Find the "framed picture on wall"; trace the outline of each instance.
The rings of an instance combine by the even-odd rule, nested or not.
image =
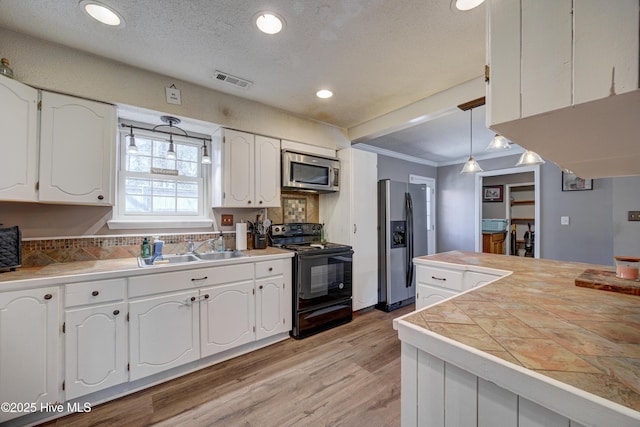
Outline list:
[[[563,171],[562,174],[562,191],[573,191],[592,190],[593,186],[593,179],[583,179],[571,173],[567,173]]]
[[[483,202],[503,202],[503,185],[492,185],[490,186],[483,186]]]

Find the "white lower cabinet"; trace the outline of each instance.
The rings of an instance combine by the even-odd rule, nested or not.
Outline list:
[[[481,286],[486,284],[502,276],[500,275],[495,275],[470,271],[465,271],[464,276],[464,289],[466,290]]]
[[[286,304],[285,293],[285,284],[282,276],[276,276],[257,280],[255,285],[256,291],[256,339],[260,339],[268,337],[278,333],[287,331],[291,328],[286,329],[286,317],[284,311],[286,306],[291,307]]]
[[[255,332],[254,307],[255,303],[254,288],[254,280],[206,288],[201,290],[200,323],[201,330],[200,334],[202,346],[201,350],[203,358],[255,340]]]
[[[126,305],[123,301],[116,304],[100,305],[65,311],[65,382],[66,400],[71,399],[126,382],[127,378]]]
[[[130,319],[129,334],[130,380],[135,380],[196,360],[200,357],[199,315],[198,290],[191,290],[146,298],[129,303],[129,315]]]
[[[0,293],[0,401],[24,406],[0,410],[0,423],[40,409],[42,404],[58,402],[60,389],[60,309],[59,286],[35,289]]]
[[[416,310],[429,306],[442,301],[448,298],[458,294],[458,292],[448,290],[432,286],[426,285],[422,283],[418,282],[416,286]]]

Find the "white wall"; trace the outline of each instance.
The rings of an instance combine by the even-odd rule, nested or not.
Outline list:
[[[168,76],[157,74],[84,52],[0,28],[0,39],[2,43],[2,56],[10,58],[16,79],[32,86],[115,104],[125,104],[171,114],[205,121],[236,129],[335,149],[347,143],[346,130],[295,116],[282,110],[239,97],[243,96],[250,97],[252,93],[239,90],[237,97],[185,82]],[[165,88],[173,84],[181,91],[182,105],[167,104],[165,97]]]

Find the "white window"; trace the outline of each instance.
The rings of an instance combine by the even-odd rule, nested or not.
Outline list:
[[[178,133],[172,135],[176,159],[166,158],[169,147],[169,134],[148,131],[134,128],[136,151],[133,155],[128,152],[128,135],[131,129],[127,127],[120,127],[119,132],[119,160],[117,202],[114,211],[114,219],[108,222],[110,228],[159,228],[182,227],[204,227],[212,225],[208,207],[208,186],[205,178],[209,176],[208,165],[202,165],[201,160],[203,143],[202,139],[187,138]],[[142,126],[152,128],[152,125]]]

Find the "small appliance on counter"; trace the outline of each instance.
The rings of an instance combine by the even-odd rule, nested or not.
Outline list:
[[[266,249],[267,245],[267,232],[272,222],[268,219],[263,222],[263,216],[259,213],[256,218],[256,223],[250,223],[252,228],[253,236],[253,249]]]
[[[18,226],[11,227],[0,227],[0,271],[15,271],[16,268],[21,266],[22,259],[21,244],[21,233]]]

